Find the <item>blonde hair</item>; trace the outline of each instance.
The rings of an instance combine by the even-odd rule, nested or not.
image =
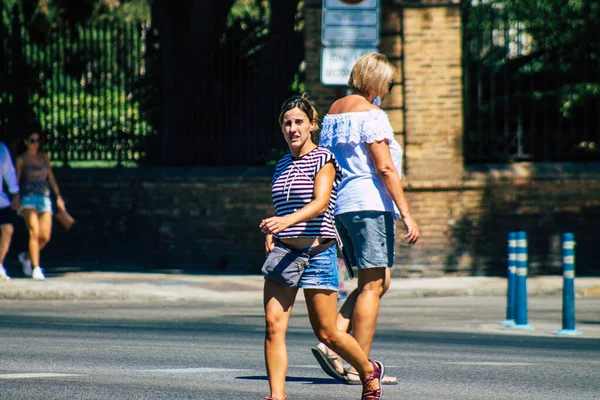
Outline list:
[[[305,113],[311,122],[315,121],[315,131],[319,129],[318,122],[318,113],[313,103],[306,94],[300,95],[296,95],[289,98],[283,103],[280,112],[279,117],[279,121],[280,127],[283,123],[284,114],[288,111],[293,109],[297,107]]]
[[[392,63],[388,60],[386,56],[380,53],[371,52],[363,55],[357,60],[352,69],[348,83],[349,87],[359,94],[368,95],[372,93],[378,96],[382,96],[386,94],[388,90],[390,82],[393,82],[396,70]]]

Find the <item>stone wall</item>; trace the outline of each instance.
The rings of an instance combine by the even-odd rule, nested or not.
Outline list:
[[[462,86],[460,13],[457,6],[450,5],[445,7],[431,7],[405,8],[403,13],[404,63],[406,110],[406,133],[407,175],[411,180],[451,180],[461,177],[463,170],[462,141],[462,106]]]
[[[57,169],[55,172],[69,211],[78,221],[72,231],[64,232],[55,225],[53,239],[42,255],[42,265],[55,271],[65,268],[127,269],[132,268],[155,269],[178,269],[208,273],[259,273],[264,255],[264,236],[258,227],[262,218],[272,215],[273,210],[270,192],[270,185],[273,169],[268,167],[232,168],[171,168],[122,169]],[[27,236],[21,219],[16,222],[15,239],[7,260],[15,260],[17,252],[25,248]]]
[[[263,236],[258,227],[260,220],[272,213],[270,193],[271,168],[181,168],[97,170],[59,169],[55,171],[69,210],[79,221],[73,231],[65,233],[56,225],[53,239],[42,255],[42,265],[54,272],[72,269],[108,269],[181,270],[193,273],[259,273],[264,256]],[[443,182],[410,180],[407,184],[407,193],[413,214],[422,228],[422,237],[417,245],[410,247],[401,242],[402,228],[398,228],[395,275],[409,276],[464,275],[504,275],[506,263],[506,240],[508,232],[522,230],[529,234],[531,274],[558,274],[560,270],[560,233],[569,231],[576,234],[577,275],[600,274],[600,265],[595,258],[595,248],[600,240],[600,169],[597,164],[523,164],[467,167],[463,180]],[[15,238],[7,260],[10,268],[16,268],[16,253],[24,249],[27,236],[21,219],[16,222]]]
[[[409,247],[397,241],[396,263],[401,267],[396,273],[403,275],[502,275],[506,273],[508,232],[524,231],[528,234],[529,244],[530,275],[541,274],[559,274],[561,270],[561,233],[574,232],[576,239],[577,275],[600,274],[600,266],[593,255],[595,244],[600,238],[600,228],[594,221],[598,219],[600,212],[600,165],[594,164],[555,163],[550,164],[518,163],[520,164],[466,166],[463,178],[457,181],[438,182],[410,181],[407,186],[407,193],[414,217],[420,225],[422,232],[421,240],[415,247]]]

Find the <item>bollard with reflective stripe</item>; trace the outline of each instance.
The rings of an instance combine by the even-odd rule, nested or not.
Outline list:
[[[527,243],[527,237],[526,233],[521,231],[516,233],[516,270],[515,293],[515,320],[514,324],[508,326],[511,328],[528,329],[534,329],[528,322],[527,293],[527,269],[528,265],[527,256],[527,252],[528,248]]]
[[[510,325],[514,324],[515,312],[515,292],[516,270],[516,233],[511,231],[508,235],[508,251],[507,274],[507,298],[506,319],[499,322],[503,325]]]
[[[563,233],[563,259],[562,263],[563,267],[563,288],[562,323],[562,330],[555,332],[558,335],[574,335],[581,334],[581,332],[575,329],[575,293],[574,289],[575,267],[575,251],[574,253],[575,244],[574,235],[571,233]]]

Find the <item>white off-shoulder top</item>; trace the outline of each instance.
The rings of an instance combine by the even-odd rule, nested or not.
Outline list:
[[[334,155],[342,170],[342,180],[338,188],[337,202],[335,208],[335,214],[357,211],[384,211],[393,212],[397,219],[400,215],[379,174],[375,169],[366,144],[386,140],[389,145],[392,159],[400,177],[402,169],[402,149],[394,137],[394,133],[386,113],[382,110],[372,110],[362,112],[351,112],[324,116],[322,123],[319,146],[329,149]]]

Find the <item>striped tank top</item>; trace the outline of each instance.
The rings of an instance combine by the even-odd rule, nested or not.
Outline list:
[[[24,166],[21,187],[21,195],[41,195],[48,196],[50,195],[50,191],[48,183],[48,177],[50,169],[50,166],[45,163],[41,164],[25,163]]]
[[[272,181],[272,197],[277,216],[285,216],[300,210],[314,199],[314,182],[317,172],[329,162],[333,162],[336,172],[330,199],[327,211],[306,222],[302,222],[291,226],[274,236],[278,238],[295,238],[306,237],[335,238],[336,234],[334,226],[333,215],[337,193],[337,188],[341,180],[341,170],[332,153],[324,148],[318,147],[296,160],[289,153],[278,161]]]

